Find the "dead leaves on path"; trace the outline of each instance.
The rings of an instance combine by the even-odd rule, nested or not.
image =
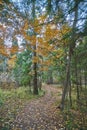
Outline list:
[[[23,130],[57,130],[62,127],[61,123],[62,125],[62,119],[60,115],[61,114],[57,112],[59,111],[57,110],[55,105],[56,97],[55,95],[59,95],[58,94],[57,88],[46,86],[45,89],[47,91],[45,96],[40,99],[34,100],[33,101],[26,104],[25,105],[25,106],[19,113],[16,117],[14,124],[15,127],[13,128],[17,128]]]
[[[55,101],[58,100],[58,91],[57,91],[58,89],[54,87],[44,86],[44,88],[46,91],[46,95],[44,97],[37,99],[31,100],[33,101],[27,101],[25,104],[24,101],[19,101],[17,100],[9,102],[9,100],[8,99],[7,104],[5,108],[6,112],[4,113],[6,117],[10,117],[11,118],[6,118],[5,122],[9,122],[8,127],[9,125],[9,129],[5,129],[8,130],[60,130],[58,129],[62,127],[62,118],[60,112],[57,111],[59,110],[57,110],[55,105]]]

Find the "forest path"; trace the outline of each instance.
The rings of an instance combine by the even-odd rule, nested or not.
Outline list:
[[[61,127],[62,121],[60,113],[58,116],[58,114],[59,110],[55,108],[57,107],[55,103],[56,101],[60,100],[61,91],[60,87],[58,90],[58,87],[54,87],[53,85],[45,85],[43,89],[46,91],[46,94],[42,97],[38,99],[35,99],[29,102],[25,103],[25,106],[24,107],[19,113],[16,117],[14,124],[14,129],[17,130],[59,130]]]

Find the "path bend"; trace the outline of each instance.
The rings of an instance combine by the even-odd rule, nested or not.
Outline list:
[[[42,97],[38,99],[33,100],[30,102],[25,103],[25,106],[24,107],[19,113],[16,117],[14,124],[15,125],[13,125],[15,130],[59,130],[61,127],[62,122],[60,114],[58,117],[58,111],[60,111],[56,109],[55,101],[60,100],[60,96],[57,95],[61,95],[61,89],[57,89],[59,88],[52,86],[54,85],[46,85],[42,88],[46,91],[46,94]]]

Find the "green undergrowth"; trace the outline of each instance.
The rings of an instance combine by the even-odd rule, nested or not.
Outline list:
[[[67,130],[87,130],[87,117],[86,113],[84,113],[79,110],[78,111],[71,109],[69,110],[65,109],[62,113],[63,116],[64,126],[66,129]]]
[[[30,93],[29,88],[30,87],[18,87],[20,88],[8,90],[4,90],[0,89],[0,130],[10,130],[11,128],[11,124],[12,126],[14,121],[16,117],[16,116],[23,108],[28,101],[31,101],[38,98],[42,97],[45,93],[43,90],[39,91],[39,95],[33,95],[32,90]]]
[[[77,100],[77,96],[75,88],[72,92],[72,106],[70,106],[70,104],[69,97],[66,98],[65,104],[65,108],[63,112],[62,112],[64,123],[64,127],[65,125],[66,130],[87,130],[87,103],[86,105],[87,97],[87,91],[83,89],[80,95],[81,95],[79,100]]]
[[[72,91],[72,107],[70,104],[69,95],[66,96],[65,105],[65,107],[63,111],[62,112],[59,108],[58,110],[60,110],[60,115],[62,116],[62,120],[63,124],[62,122],[64,128],[66,128],[66,130],[87,130],[87,102],[86,104],[87,98],[87,89],[86,91],[83,87],[83,89],[80,95],[81,95],[79,101],[77,101],[77,96],[76,91],[74,88]],[[55,103],[56,106],[59,106],[61,101],[61,100],[59,97],[58,99]],[[58,93],[58,97],[62,96],[61,95],[61,93]]]
[[[6,100],[12,98],[14,98],[25,99],[23,100],[28,99],[37,98],[42,96],[46,93],[42,90],[39,90],[39,94],[37,95],[33,95],[33,94],[32,90],[31,93],[28,87],[20,87],[16,89],[6,90],[4,90],[0,89],[0,97],[1,101],[0,99],[1,102],[0,102],[2,105],[2,102]]]

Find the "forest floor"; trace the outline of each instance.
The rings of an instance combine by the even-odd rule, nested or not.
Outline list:
[[[13,125],[12,126],[12,130],[61,130],[59,129],[63,128],[62,123],[63,123],[61,113],[60,115],[60,111],[61,110],[57,109],[58,104],[56,104],[60,101],[61,97],[61,91],[63,91],[59,88],[52,85],[45,85],[43,88],[46,92],[44,96],[40,98],[25,102],[24,106],[21,111],[20,111],[16,117],[16,118]]]

